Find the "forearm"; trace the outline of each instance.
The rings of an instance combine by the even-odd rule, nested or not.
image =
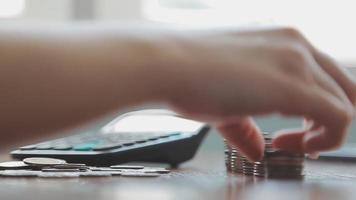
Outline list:
[[[166,76],[157,56],[159,50],[155,48],[154,43],[151,38],[142,34],[132,34],[118,30],[108,30],[96,31],[92,29],[84,32],[79,30],[64,33],[33,31],[25,34],[15,30],[0,32],[0,96],[0,128],[1,132],[0,139],[0,145],[4,145],[12,139],[18,141],[20,137],[24,140],[31,137],[43,135],[73,126],[127,106],[149,101],[160,101],[166,90],[167,84],[163,84],[160,78]]]

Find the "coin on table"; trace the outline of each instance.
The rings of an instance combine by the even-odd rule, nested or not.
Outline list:
[[[42,168],[42,170],[40,171],[45,172],[80,172],[80,170],[78,169],[62,169],[48,168]]]
[[[67,163],[65,164],[55,165],[51,166],[51,168],[60,169],[72,169],[87,170],[90,168],[84,164],[71,163]]]
[[[13,177],[34,177],[39,176],[37,175],[41,172],[39,171],[23,170],[5,170],[0,172],[0,176]]]
[[[161,168],[149,167],[151,168],[146,168],[139,170],[146,173],[156,173],[165,174],[170,173],[170,170],[169,170],[165,168]]]
[[[114,166],[110,166],[110,168],[117,169],[143,169],[144,167],[145,166],[133,165],[112,165]]]
[[[26,164],[22,161],[7,161],[9,162],[4,162],[0,163],[0,169],[25,169],[30,167],[30,166]]]
[[[29,158],[25,158],[23,161],[24,163],[29,165],[32,166],[44,166],[59,165],[64,164],[67,162],[64,160],[51,158],[39,157],[31,157]]]
[[[162,174],[156,173],[152,173],[136,172],[123,172],[122,171],[121,176],[130,177],[157,177],[161,175]]]
[[[80,173],[74,172],[42,172],[38,174],[38,177],[45,178],[76,178],[80,176]]]
[[[90,167],[89,169],[92,171],[100,171],[115,172],[120,172],[123,170],[121,169],[116,169],[104,167]]]

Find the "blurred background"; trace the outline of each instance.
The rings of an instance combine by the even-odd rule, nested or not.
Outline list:
[[[356,4],[354,0],[293,0],[270,0],[266,1],[254,0],[45,0],[0,0],[0,22],[1,26],[14,23],[20,23],[29,24],[33,23],[54,24],[89,22],[109,22],[114,26],[124,22],[158,23],[164,26],[195,27],[213,28],[224,26],[244,27],[253,26],[286,25],[298,28],[318,47],[330,54],[356,75],[356,50]],[[291,127],[299,127],[302,119],[292,118],[286,119],[279,116],[266,116],[264,117],[255,117],[262,130],[272,132],[282,128]],[[222,149],[221,140],[214,130],[209,135],[202,148],[206,150]],[[349,135],[349,140],[356,142],[356,129],[355,124]],[[108,121],[110,117],[95,124],[84,128],[95,128]],[[146,105],[142,107],[160,107],[160,105]],[[139,109],[139,106],[125,110]]]

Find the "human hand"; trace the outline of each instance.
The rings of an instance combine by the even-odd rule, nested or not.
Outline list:
[[[185,116],[195,119],[205,121],[216,127],[229,142],[238,147],[250,160],[258,160],[263,156],[264,142],[259,130],[250,116],[277,113],[287,116],[301,116],[308,120],[304,129],[294,130],[282,130],[272,143],[275,147],[289,151],[311,153],[338,148],[342,143],[353,118],[356,101],[356,81],[348,74],[332,59],[312,46],[298,31],[290,28],[269,29],[248,31],[215,31],[207,33],[194,33],[187,35],[177,35],[170,44],[165,66],[169,66],[170,75],[165,78],[172,84],[167,99],[174,109]]]

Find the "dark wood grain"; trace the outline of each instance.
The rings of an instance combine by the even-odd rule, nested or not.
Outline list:
[[[142,200],[147,199],[168,200],[175,199],[179,200],[188,199],[248,199],[253,200],[257,199],[270,200],[317,199],[323,200],[328,199],[347,200],[356,199],[356,164],[352,163],[317,161],[307,161],[306,166],[307,176],[302,180],[271,180],[259,179],[228,174],[225,171],[223,164],[223,155],[219,152],[200,152],[195,159],[181,166],[178,170],[174,170],[171,174],[162,176],[157,178],[127,178],[121,177],[99,178],[50,179],[28,178],[0,178],[0,200],[22,199],[31,200],[48,199],[53,200],[76,199],[91,199],[104,200],[127,199],[138,199]]]

